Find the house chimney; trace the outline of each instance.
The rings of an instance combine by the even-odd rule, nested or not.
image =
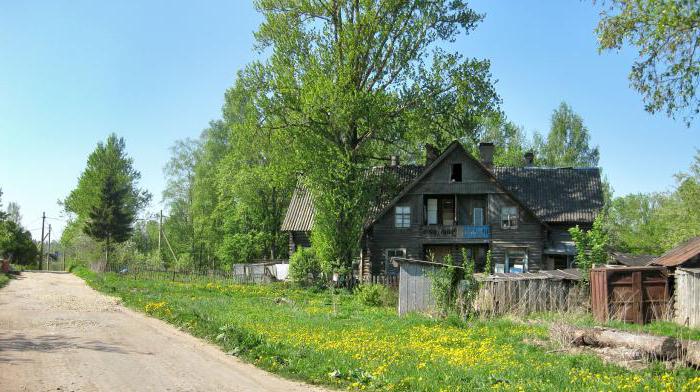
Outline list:
[[[479,152],[482,164],[489,170],[493,168],[493,164],[494,144],[490,142],[480,142],[479,145]]]
[[[440,152],[434,145],[425,143],[426,158],[425,165],[427,166],[431,164],[434,160],[435,161],[440,154]]]
[[[524,154],[525,167],[533,167],[534,165],[534,153],[531,151],[529,151]]]
[[[393,167],[399,166],[399,157],[396,155],[391,155],[390,158],[390,166]]]

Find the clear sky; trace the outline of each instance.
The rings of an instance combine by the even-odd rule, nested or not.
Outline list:
[[[169,147],[177,139],[198,136],[211,120],[219,118],[225,89],[232,85],[236,71],[256,57],[252,34],[261,19],[248,1],[111,1],[0,1],[0,185],[4,193],[2,202],[17,201],[21,206],[24,224],[38,238],[42,211],[52,218],[61,218],[57,200],[64,198],[75,186],[90,151],[112,131],[125,138],[136,167],[142,173],[142,185],[155,195],[151,210],[159,209],[164,182],[162,168],[169,157]],[[490,59],[506,115],[529,132],[547,132],[552,110],[562,101],[568,102],[584,119],[591,132],[593,143],[601,146],[601,164],[617,194],[668,190],[673,184],[673,174],[687,169],[700,142],[700,119],[689,129],[680,122],[644,112],[640,96],[630,88],[627,77],[635,52],[597,54],[594,32],[599,13],[590,1],[472,1],[473,8],[487,16],[475,32],[452,45],[466,56]],[[57,234],[64,225],[60,220],[49,220]]]

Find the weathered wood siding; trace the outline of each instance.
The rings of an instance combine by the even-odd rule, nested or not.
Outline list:
[[[700,269],[691,269],[677,268],[675,275],[675,314],[674,318],[676,323],[693,328],[700,328]]]
[[[431,292],[431,281],[428,275],[429,271],[434,271],[436,267],[425,264],[406,262],[400,262],[399,287],[399,294],[398,311],[400,316],[410,312],[424,312],[434,310],[435,302]]]
[[[527,249],[529,270],[536,271],[542,269],[542,254],[545,232],[542,224],[531,214],[527,212],[498,187],[494,179],[489,176],[458,148],[448,156],[398,201],[397,206],[409,206],[411,210],[411,226],[407,228],[395,228],[395,208],[391,209],[375,223],[367,234],[366,241],[366,258],[370,261],[365,263],[364,274],[370,270],[374,274],[380,273],[384,270],[387,249],[406,249],[406,258],[425,259],[424,246],[441,244],[450,245],[490,243],[493,263],[503,263],[505,259],[505,250],[509,247],[518,247]],[[425,218],[424,199],[429,195],[451,195],[458,194],[458,224],[471,224],[471,213],[465,211],[466,207],[460,205],[471,195],[476,199],[468,202],[470,206],[482,206],[486,208],[484,215],[485,224],[490,225],[491,231],[491,240],[480,239],[470,240],[462,238],[427,238],[420,232]],[[501,229],[500,214],[502,206],[518,206],[520,215],[518,229]],[[452,164],[462,163],[462,182],[450,182]]]

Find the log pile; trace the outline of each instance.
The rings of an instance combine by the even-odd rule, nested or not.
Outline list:
[[[695,367],[700,367],[700,341],[679,340],[673,337],[644,334],[599,327],[591,328],[581,328],[563,324],[554,324],[550,330],[550,336],[561,343],[576,347],[607,348],[620,350],[626,352],[629,357],[633,357],[683,362]]]

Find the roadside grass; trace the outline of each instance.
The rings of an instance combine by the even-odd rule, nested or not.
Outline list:
[[[529,316],[526,320],[539,321],[543,321],[548,323],[557,322],[564,322],[575,326],[584,327],[590,327],[599,326],[613,328],[632,332],[645,333],[662,336],[667,336],[681,339],[696,340],[700,340],[700,329],[692,328],[684,326],[668,321],[654,321],[644,325],[640,325],[632,323],[627,323],[620,321],[610,321],[605,323],[601,323],[595,320],[592,315],[588,313],[572,314],[546,313],[537,313]]]
[[[9,275],[4,273],[0,273],[0,288],[4,287],[9,281],[10,279]]]
[[[397,316],[394,308],[366,306],[346,292],[314,291],[295,288],[284,284],[250,285],[191,284],[141,279],[113,274],[98,275],[82,267],[73,271],[101,292],[121,297],[126,305],[167,321],[196,336],[212,341],[224,350],[269,371],[291,378],[338,388],[357,390],[424,391],[516,390],[576,391],[583,390],[668,390],[695,391],[700,389],[700,372],[685,368],[667,370],[659,363],[637,374],[605,363],[592,355],[567,355],[523,343],[529,339],[547,340],[547,327],[503,319],[463,323],[455,319],[435,320],[419,315]]]

